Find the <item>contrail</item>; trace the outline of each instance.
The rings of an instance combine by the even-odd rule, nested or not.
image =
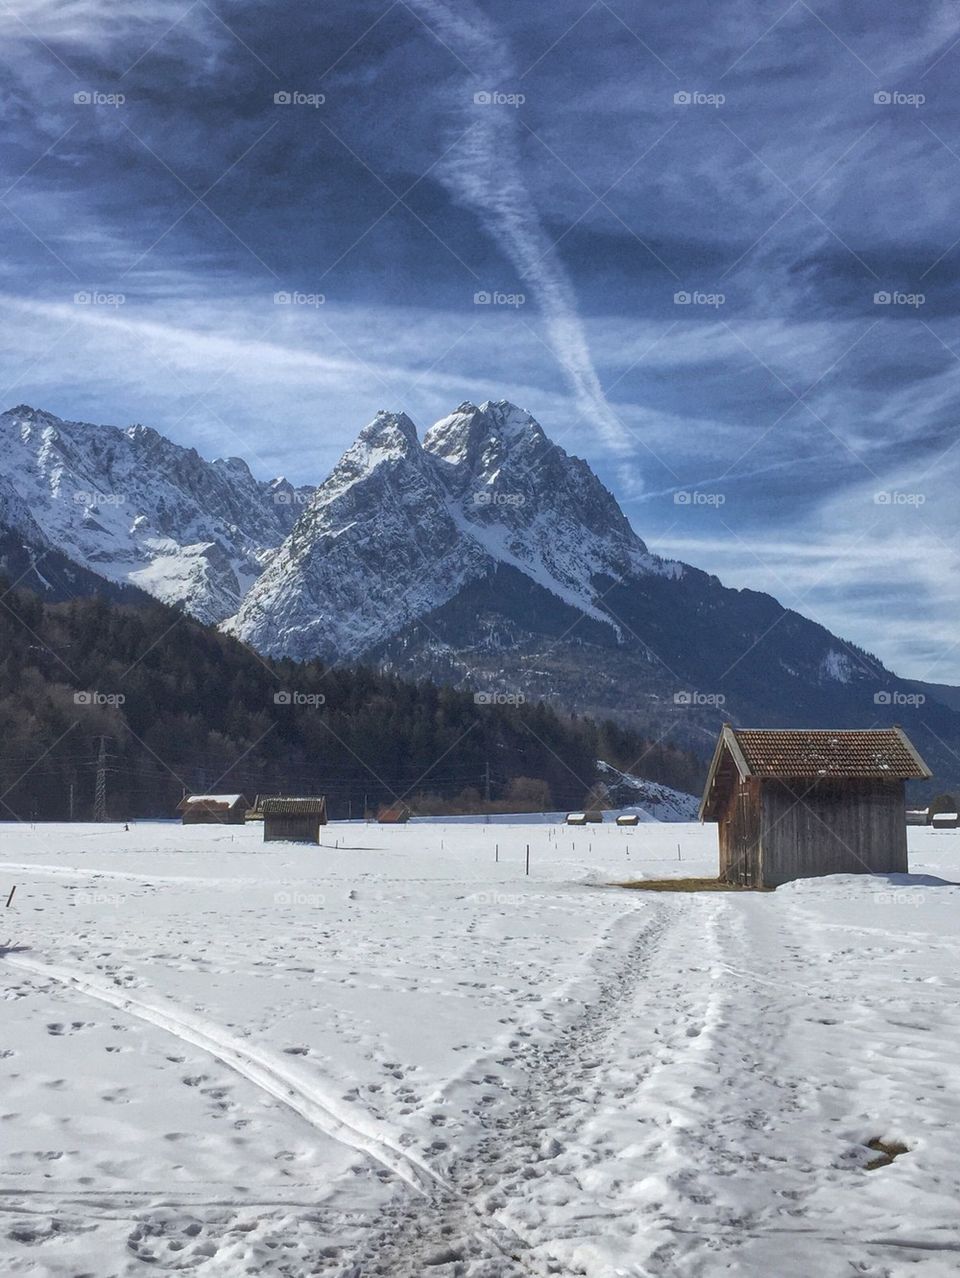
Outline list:
[[[542,226],[534,200],[524,180],[514,117],[510,107],[474,104],[474,92],[510,85],[515,68],[509,47],[478,8],[468,0],[457,0],[456,12],[441,0],[405,0],[406,4],[469,71],[471,83],[461,83],[464,115],[468,113],[474,124],[462,142],[438,170],[441,180],[459,201],[472,207],[487,225],[521,275],[536,290],[551,348],[567,374],[579,410],[597,427],[607,444],[618,453],[630,452],[628,433],[606,399],[595,369],[578,310],[576,296],[566,272]],[[477,68],[484,68],[486,79],[482,79]]]

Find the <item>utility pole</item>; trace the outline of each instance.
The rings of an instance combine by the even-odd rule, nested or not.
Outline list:
[[[69,819],[72,823],[74,819],[75,813],[75,785],[72,780],[69,784]]]
[[[101,735],[97,763],[96,782],[93,817],[95,821],[102,822],[107,820],[106,795],[106,738]]]
[[[490,760],[485,762],[484,771],[484,789],[485,801],[489,804],[491,800]]]

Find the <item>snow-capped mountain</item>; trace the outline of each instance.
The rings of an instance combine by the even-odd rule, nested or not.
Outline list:
[[[682,568],[651,557],[612,497],[585,464],[551,443],[533,417],[507,402],[463,405],[428,431],[421,445],[412,421],[404,415],[381,412],[364,430],[323,484],[226,629],[262,652],[283,656],[342,658],[345,653],[364,654],[456,597],[467,584],[485,578],[500,565],[510,566],[572,608],[617,630],[616,620],[597,606],[595,580],[601,576],[621,582],[642,574],[678,575]]]
[[[203,621],[218,621],[235,612],[244,594],[289,532],[305,495],[282,480],[259,482],[240,458],[204,461],[195,450],[179,447],[152,429],[138,425],[124,429],[63,420],[24,405],[0,415],[0,524],[38,549],[53,548],[78,565],[122,586],[135,586],[171,604],[180,605]]]
[[[135,587],[188,610],[271,656],[370,664],[499,696],[548,699],[565,708],[641,724],[679,744],[707,749],[719,720],[796,725],[904,723],[931,756],[960,747],[960,715],[937,693],[897,679],[879,661],[762,593],[729,589],[697,568],[653,556],[589,466],[551,441],[529,413],[504,401],[459,407],[420,437],[404,413],[379,412],[317,489],[294,489],[284,480],[259,481],[239,458],[208,462],[141,425],[120,429],[65,421],[24,406],[0,416],[0,568],[56,599],[91,590],[94,573],[123,591]]]

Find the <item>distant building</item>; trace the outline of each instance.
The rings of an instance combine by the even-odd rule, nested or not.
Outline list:
[[[410,808],[404,803],[399,801],[392,804],[381,806],[377,813],[377,822],[383,824],[400,824],[408,822],[412,814]]]
[[[635,813],[622,813],[616,817],[616,824],[619,826],[635,826],[639,825],[639,815]]]
[[[570,825],[581,826],[590,823],[603,823],[603,815],[602,811],[596,810],[588,810],[581,812],[572,812],[567,814],[566,819],[566,824]]]
[[[185,797],[177,807],[182,817],[182,824],[243,824],[248,806],[248,800],[240,793],[230,795],[193,795]]]
[[[934,829],[956,829],[960,823],[960,815],[954,812],[938,812],[933,815],[930,822]]]
[[[906,824],[909,826],[924,826],[929,825],[931,821],[929,808],[921,809],[908,809],[906,812]]]
[[[904,787],[907,779],[927,779],[932,774],[900,727],[865,730],[742,729],[726,724],[718,739],[699,811],[700,820],[718,823],[721,880],[746,886],[771,887],[800,878],[842,873],[887,873],[908,871]]]
[[[264,841],[284,841],[320,844],[320,828],[327,823],[326,801],[324,796],[313,797],[273,797],[263,799],[261,803],[264,831]]]

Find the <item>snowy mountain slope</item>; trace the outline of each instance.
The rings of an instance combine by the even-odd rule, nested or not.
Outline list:
[[[382,412],[367,426],[317,493],[274,559],[225,628],[263,652],[294,657],[361,655],[452,599],[469,583],[487,575],[498,565],[508,565],[577,610],[617,632],[617,622],[597,605],[596,577],[622,582],[646,574],[679,577],[683,567],[656,559],[633,532],[614,499],[584,463],[551,444],[534,418],[503,400],[478,407],[467,402],[428,431],[421,445],[409,417]]]
[[[124,429],[66,421],[24,405],[0,415],[0,524],[38,546],[52,546],[79,565],[115,583],[136,586],[169,603],[181,605],[203,621],[217,621],[235,611],[239,601],[289,531],[296,516],[299,497],[286,481],[256,481],[243,461],[235,458],[206,462],[192,449],[181,448],[149,428],[137,425]]]
[[[46,589],[30,565],[44,549],[62,556],[55,597],[69,596],[72,564],[78,594],[91,590],[88,572],[181,606],[271,656],[376,664],[402,676],[495,691],[644,726],[676,745],[708,751],[720,721],[807,725],[903,723],[933,766],[951,774],[960,744],[960,715],[931,687],[918,702],[916,688],[885,669],[881,662],[762,593],[729,589],[699,569],[653,556],[588,465],[553,444],[530,414],[505,401],[461,405],[420,437],[404,413],[379,412],[318,488],[294,490],[285,481],[259,482],[240,459],[207,462],[141,425],[122,430],[66,421],[24,406],[0,416],[0,549],[13,577],[23,568]]]
[[[359,655],[412,620],[439,606],[482,567],[485,556],[480,546],[467,544],[448,505],[448,494],[430,457],[422,450],[413,423],[403,414],[380,413],[362,432],[315,495],[262,577],[224,628],[264,653],[305,658],[318,655],[333,659]]]
[[[627,772],[623,772],[603,760],[597,760],[597,771],[613,801],[625,812],[638,812],[643,820],[663,822],[687,822],[696,820],[699,807],[699,797]]]

